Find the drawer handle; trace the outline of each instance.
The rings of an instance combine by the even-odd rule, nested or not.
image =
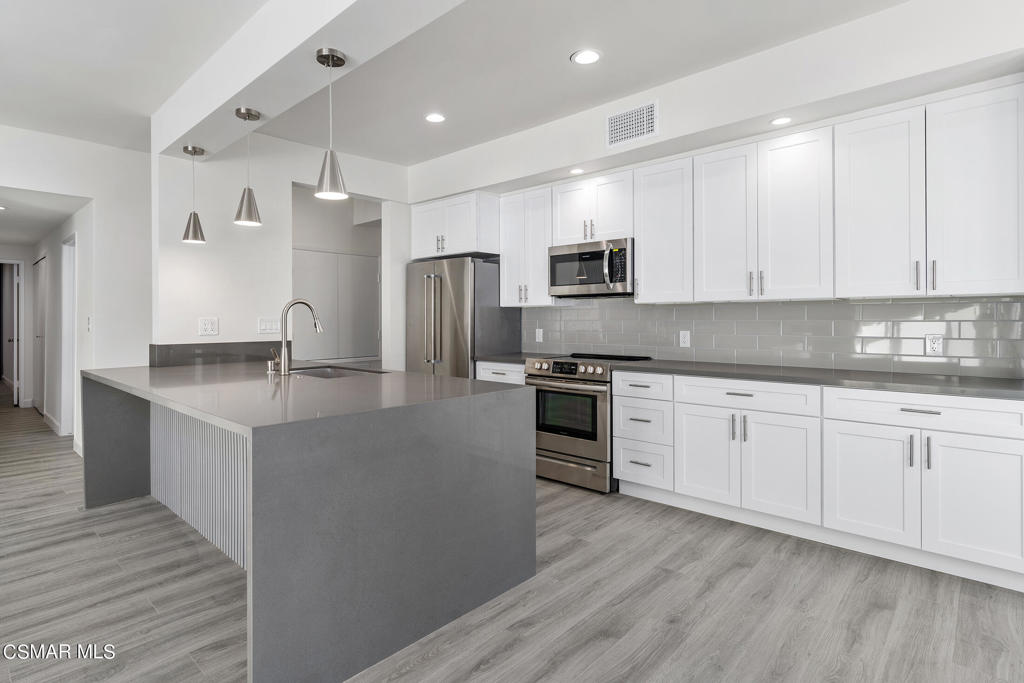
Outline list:
[[[904,407],[899,409],[903,412],[920,414],[935,415],[942,415],[941,411],[924,409],[908,408]]]
[[[637,388],[643,388],[647,389],[651,388],[651,385],[635,384],[631,383],[627,385],[630,387]]]
[[[932,469],[932,440],[930,436],[926,438],[926,467],[929,471]]]
[[[754,394],[751,393],[735,392],[728,391],[724,394],[729,396],[750,397],[754,397]]]
[[[496,371],[492,370],[491,373],[491,374],[504,376],[508,373],[501,371]]]
[[[641,461],[634,460],[630,460],[628,461],[632,464],[637,465],[645,467],[650,467],[653,466],[649,463]]]
[[[645,423],[651,423],[652,421],[653,420],[640,418],[630,417],[629,420],[630,421]]]

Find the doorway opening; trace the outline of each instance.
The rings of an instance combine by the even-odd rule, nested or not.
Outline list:
[[[0,402],[16,406],[20,405],[20,394],[22,371],[21,332],[23,327],[22,312],[24,308],[24,289],[22,285],[22,274],[25,265],[19,261],[8,261],[0,260],[0,343],[2,347],[0,355]]]
[[[77,354],[78,304],[77,269],[77,236],[73,233],[61,245],[61,348],[60,419],[58,433],[63,436],[71,435],[74,429],[75,399],[78,371]]]

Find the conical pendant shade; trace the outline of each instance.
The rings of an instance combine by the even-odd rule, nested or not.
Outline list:
[[[234,224],[247,227],[256,227],[262,225],[254,194],[252,188],[248,186],[244,188],[234,219]]]
[[[321,199],[334,200],[343,200],[348,198],[342,177],[339,163],[336,153],[332,149],[325,151],[321,172],[314,196]]]
[[[192,210],[188,216],[186,228],[182,239],[182,243],[205,244],[206,240],[203,231],[198,213]]]

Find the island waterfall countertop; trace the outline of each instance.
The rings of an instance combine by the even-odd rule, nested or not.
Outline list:
[[[130,367],[81,371],[84,377],[155,403],[245,435],[254,428],[412,405],[433,401],[510,390],[512,386],[466,379],[400,372],[363,372],[354,376],[339,378],[325,378],[294,374],[286,376],[268,375],[265,363],[242,363],[165,367]],[[350,367],[345,365],[296,361],[297,369],[320,366]],[[352,364],[352,370],[363,369]]]

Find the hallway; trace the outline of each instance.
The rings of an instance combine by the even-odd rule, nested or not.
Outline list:
[[[0,643],[70,643],[73,649],[80,644],[114,644],[117,658],[105,662],[84,659],[9,661],[0,658],[0,683],[60,679],[137,681],[160,677],[166,680],[245,680],[246,576],[242,570],[173,513],[149,497],[86,512],[82,510],[82,461],[72,450],[72,437],[56,437],[35,410],[12,407],[10,389],[0,384]]]

